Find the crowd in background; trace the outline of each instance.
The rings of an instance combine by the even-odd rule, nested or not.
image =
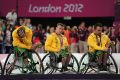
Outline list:
[[[11,48],[12,48],[12,31],[16,28],[22,25],[23,25],[30,28],[33,32],[33,45],[36,44],[37,44],[38,40],[41,44],[41,47],[39,47],[35,50],[40,53],[44,53],[45,52],[44,49],[44,44],[47,37],[48,36],[55,31],[55,27],[57,26],[49,26],[49,25],[43,28],[42,25],[43,24],[33,25],[31,24],[31,20],[30,18],[26,18],[22,19],[24,18],[17,19],[17,15],[13,9],[11,12],[10,12],[6,15],[6,19],[5,20],[1,19],[0,20],[0,53],[9,53]],[[86,41],[87,41],[88,36],[92,33],[94,29],[94,25],[92,26],[86,26],[86,23],[81,21],[79,26],[73,26],[65,25],[64,28],[64,33],[63,33],[66,37],[71,48],[71,52],[74,53],[84,53],[88,51],[88,46]],[[118,34],[115,34],[115,30],[114,27],[103,26],[103,34],[104,32],[107,36],[108,35],[112,42],[113,43],[112,48],[112,52],[115,53],[120,53],[120,27],[119,30]]]

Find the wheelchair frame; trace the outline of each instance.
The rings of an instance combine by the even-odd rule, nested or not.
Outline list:
[[[44,74],[46,70],[50,68],[51,68],[51,71],[48,72],[48,74],[52,74],[57,71],[61,70],[63,68],[59,68],[58,66],[59,62],[58,61],[58,56],[54,53],[48,53],[43,57],[42,61],[43,63],[43,67],[44,65],[44,61],[47,57],[48,56],[50,60],[50,58],[51,54],[53,55],[55,60],[53,61],[56,62],[51,64],[55,64],[53,65],[55,66],[51,65],[50,66],[51,62],[51,60],[49,65],[48,67],[47,65],[46,69],[44,66],[44,72]],[[75,61],[78,68],[77,71],[74,72],[78,73],[79,71],[79,65],[78,61],[75,56],[71,54],[71,58],[72,58],[74,64],[74,60]],[[72,68],[73,70],[73,67]]]
[[[3,68],[3,74],[6,75],[10,75],[14,69],[15,68],[18,67],[20,71],[20,67],[22,70],[19,72],[25,73],[29,72],[27,71],[31,69],[32,70],[33,68],[33,72],[39,73],[36,71],[38,69],[35,69],[36,64],[39,64],[40,71],[39,72],[43,74],[44,69],[43,66],[42,61],[39,55],[39,54],[34,51],[29,52],[31,53],[35,53],[38,58],[39,62],[37,63],[34,62],[33,58],[30,59],[30,65],[28,65],[25,67],[23,67],[24,63],[23,65],[23,56],[22,55],[20,56],[16,56],[18,55],[17,51],[13,50],[12,50],[10,54],[9,53],[5,61]],[[20,58],[22,59],[22,63],[21,61],[22,65],[23,66],[19,66],[15,65],[16,61]],[[8,61],[9,59],[12,54],[14,55],[14,56],[13,60],[14,58],[13,63],[10,63],[12,64],[8,63]],[[8,70],[6,69],[8,64],[9,64],[11,65],[9,67]],[[26,71],[22,68],[26,68],[27,70]],[[16,66],[17,67],[15,67],[15,66]],[[35,70],[35,71],[34,72],[34,70]]]
[[[81,74],[86,74],[89,68],[93,69],[91,71],[93,70],[98,73],[99,71],[97,71],[94,69],[96,67],[96,69],[98,68],[98,63],[95,62],[95,64],[92,64],[92,62],[90,62],[90,53],[86,53],[82,56],[82,58],[80,59],[79,65],[80,65],[80,68],[81,68],[81,65],[84,65],[85,67],[83,69],[80,69],[80,72]],[[106,65],[107,65],[107,67],[109,67],[110,68],[110,65],[113,65],[114,64],[114,66],[116,70],[115,70],[115,72],[113,73],[109,71],[110,73],[112,73],[112,74],[117,74],[118,73],[118,67],[112,55],[112,53],[107,53],[108,54],[108,60],[107,60],[107,64]],[[85,57],[88,55],[88,63],[86,64],[81,62],[84,60]],[[111,58],[112,62],[110,62],[110,58]],[[108,60],[109,60],[110,63],[108,63]],[[96,56],[97,57],[97,56]],[[112,63],[113,62],[113,63]]]

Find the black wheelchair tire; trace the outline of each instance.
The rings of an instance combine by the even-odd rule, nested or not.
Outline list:
[[[13,49],[8,55],[5,61],[3,68],[3,75],[10,75],[12,71],[14,68],[16,62],[18,58],[19,57],[15,57],[13,63],[13,69],[12,67],[8,73],[6,73],[6,67],[8,60],[11,55],[11,54],[15,54],[15,51]],[[40,71],[42,75],[44,70],[43,66],[42,61],[39,55],[37,55],[39,54],[34,51],[31,51],[36,54],[39,60],[40,63],[39,67],[40,65]]]
[[[116,62],[112,55],[113,54],[108,54],[108,58],[109,57],[112,59],[115,66],[116,72],[114,73],[118,74],[118,67]]]
[[[42,64],[43,62],[46,57],[51,55],[51,54],[52,53],[47,53],[42,59]],[[50,72],[47,74],[52,74],[55,70],[53,67]],[[49,68],[47,67],[43,69],[45,70],[42,72],[44,72]],[[54,55],[55,59],[57,59],[55,54],[53,54],[52,55]],[[57,63],[56,61],[55,65]],[[43,67],[44,67],[44,66],[43,65]]]

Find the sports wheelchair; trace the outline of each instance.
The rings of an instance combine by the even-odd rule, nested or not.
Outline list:
[[[61,73],[62,66],[62,62],[61,61],[62,57],[60,55],[56,55],[60,53],[47,53],[43,58],[42,60],[44,68],[44,74],[50,74]],[[79,72],[79,64],[77,60],[74,55],[70,54],[69,53],[70,59],[69,64],[67,66],[68,71],[71,71],[75,73],[75,74]]]
[[[81,58],[79,63],[80,67],[79,73],[80,72],[82,74],[97,74],[101,72],[101,70],[99,70],[99,66],[100,66],[98,63],[98,56],[100,55],[94,55],[94,56],[90,53],[87,53],[83,54],[83,56]],[[107,53],[103,53],[103,54],[107,54],[107,56],[106,69],[107,69],[105,73],[107,72],[109,74],[118,74],[118,67],[115,60],[114,59],[111,52],[111,47],[110,49]],[[103,65],[103,60],[102,63]],[[102,57],[103,59],[103,56]],[[103,72],[104,74],[104,71]]]
[[[19,54],[19,51],[14,48],[13,48],[9,54],[8,55],[5,61],[3,69],[3,74],[6,75],[22,74],[31,73],[41,73],[42,75],[43,71],[43,66],[42,61],[38,53],[37,53],[33,50],[28,50],[24,49],[26,50],[21,54]],[[25,61],[26,58],[27,61]]]

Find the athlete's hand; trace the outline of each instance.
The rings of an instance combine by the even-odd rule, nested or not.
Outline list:
[[[104,50],[104,51],[108,51],[109,49],[107,46]]]
[[[19,37],[20,42],[23,42],[24,40],[24,39]]]

